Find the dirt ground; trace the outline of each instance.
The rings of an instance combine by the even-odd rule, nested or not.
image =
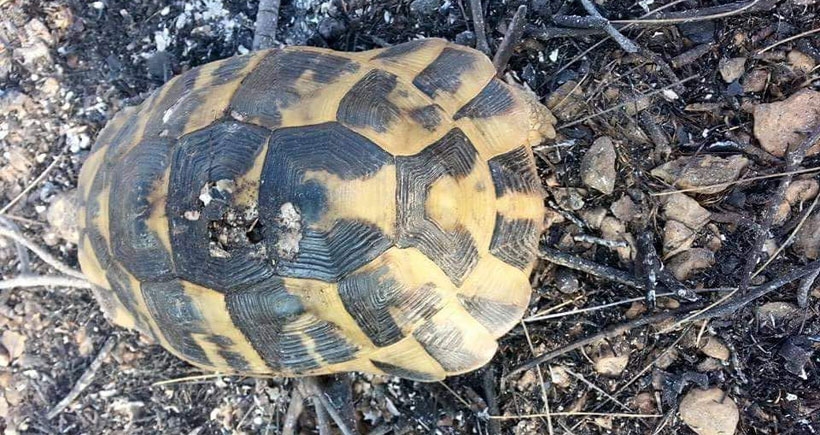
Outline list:
[[[786,168],[783,139],[797,133],[795,147],[820,121],[820,33],[808,33],[820,24],[820,4],[813,0],[762,0],[736,3],[708,0],[594,1],[602,15],[611,20],[633,20],[664,6],[658,23],[615,23],[641,50],[631,54],[597,29],[568,29],[554,16],[587,15],[579,2],[551,0],[484,1],[489,48],[495,53],[518,6],[528,5],[525,33],[506,69],[506,80],[528,86],[552,108],[559,121],[558,137],[536,149],[551,223],[541,245],[621,270],[642,281],[649,269],[641,267],[649,246],[656,249],[667,273],[657,292],[670,292],[669,281],[702,293],[659,298],[655,308],[642,301],[644,290],[541,260],[532,278],[534,292],[526,322],[505,336],[492,363],[476,372],[430,384],[354,374],[354,404],[364,429],[396,434],[675,433],[811,434],[820,431],[820,383],[817,348],[820,341],[820,299],[811,279],[791,282],[722,316],[692,322],[690,315],[727,295],[710,289],[739,286],[749,275],[746,265],[759,238],[767,267],[750,280],[755,287],[811,264],[820,249],[820,218],[813,212],[818,184],[814,150],[796,167]],[[59,212],[47,219],[48,209],[62,193],[76,187],[77,174],[99,129],[122,107],[138,103],[169,78],[189,68],[250,50],[257,3],[244,1],[0,0],[0,212],[46,250],[76,268],[77,247],[61,238]],[[279,434],[292,385],[291,380],[207,376],[136,335],[107,324],[89,291],[75,289],[34,287],[0,292],[0,427],[7,433],[78,433]],[[432,35],[472,46],[476,39],[469,0],[359,1],[282,0],[277,38],[284,45],[304,44],[358,51]],[[657,320],[557,356],[536,368],[509,375],[521,363],[614,326],[650,316]],[[53,419],[46,415],[72,389],[110,339],[115,345],[85,390]],[[5,280],[19,275],[21,260],[14,244],[0,237],[0,273]],[[772,176],[678,195],[657,195],[680,187],[709,185],[761,176]],[[786,169],[799,170],[784,198],[776,194]],[[308,405],[302,419],[302,433],[315,433],[314,410]],[[32,273],[55,273],[32,256]],[[673,19],[682,12],[701,18],[684,24]],[[766,216],[774,197],[777,216]],[[587,177],[591,167],[601,176],[596,181]],[[655,169],[668,162],[678,162],[676,168]],[[766,106],[786,100],[791,106]],[[575,313],[571,310],[613,305]]]

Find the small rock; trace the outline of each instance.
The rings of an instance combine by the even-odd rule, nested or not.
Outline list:
[[[607,210],[602,207],[597,207],[590,210],[582,210],[580,214],[585,223],[592,229],[600,229],[604,219],[607,217]]]
[[[794,243],[792,249],[796,254],[804,256],[812,261],[820,257],[820,212],[815,212],[810,216],[796,234]]]
[[[49,206],[46,214],[46,218],[54,233],[63,239],[76,245],[79,241],[79,227],[77,221],[77,216],[79,204],[76,190],[72,190],[55,195]]]
[[[37,19],[32,19],[25,24],[24,29],[26,36],[26,40],[30,42],[35,40],[39,40],[50,46],[55,44],[54,39],[49,30],[43,22]]]
[[[788,53],[787,58],[789,64],[795,69],[805,74],[809,74],[815,67],[816,63],[813,58],[797,50],[793,50]]]
[[[525,391],[537,382],[537,376],[534,370],[527,370],[521,376],[516,383],[516,388],[520,391]]]
[[[655,367],[656,367],[662,370],[666,370],[668,368],[678,360],[678,353],[677,349],[673,348],[660,355],[655,362]]]
[[[558,187],[550,190],[558,206],[565,210],[572,211],[576,211],[582,209],[585,203],[583,198],[585,191],[575,188],[564,188]]]
[[[607,195],[613,192],[617,174],[615,167],[617,157],[613,143],[609,137],[604,136],[595,140],[582,159],[580,167],[581,177],[585,185]]]
[[[711,20],[705,20],[703,21],[685,22],[678,25],[678,27],[682,34],[695,44],[703,44],[715,41],[715,34],[716,24]]]
[[[563,121],[568,121],[574,119],[584,110],[585,106],[583,91],[577,82],[569,80],[552,92],[547,99],[546,104],[555,117]]]
[[[600,227],[601,234],[604,239],[616,241],[626,241],[628,246],[615,248],[622,262],[628,262],[632,260],[633,252],[633,248],[635,245],[635,240],[631,233],[627,232],[624,224],[616,218],[607,216],[603,220]]]
[[[318,30],[319,34],[326,40],[334,40],[338,38],[344,34],[347,29],[344,23],[337,19],[332,17],[326,17],[319,23]]]
[[[642,414],[654,414],[657,410],[656,402],[655,398],[653,394],[649,392],[641,392],[633,398],[633,403],[638,412]]]
[[[790,146],[797,146],[805,140],[808,133],[814,129],[820,122],[820,92],[805,88],[792,95],[784,101],[756,105],[754,111],[754,133],[763,148],[768,152],[779,157],[783,157]],[[820,144],[814,144],[806,154],[810,156],[820,152]]]
[[[417,14],[424,15],[432,15],[437,11],[440,6],[440,0],[413,0],[409,6],[410,11]]]
[[[640,212],[635,204],[629,196],[625,195],[611,205],[610,210],[615,217],[624,222],[631,222],[639,218],[640,218]]]
[[[628,345],[620,340],[611,346],[606,343],[601,343],[593,345],[594,351],[592,358],[594,364],[594,368],[597,373],[604,376],[617,377],[621,375],[628,365],[630,350]]]
[[[763,91],[769,78],[769,73],[763,69],[754,69],[748,72],[747,72],[743,79],[743,93],[754,93]]]
[[[9,415],[9,405],[5,398],[6,397],[0,396],[0,418],[5,419],[7,419]],[[9,432],[8,428],[6,433],[10,433],[10,430]]]
[[[693,230],[697,230],[703,227],[709,220],[710,216],[710,212],[701,206],[697,201],[682,193],[676,193],[667,196],[664,205],[664,214],[667,219],[677,221],[685,225]]]
[[[20,357],[24,353],[25,349],[26,337],[11,330],[5,330],[0,338],[0,343],[7,351],[9,359],[12,361]]]
[[[637,301],[632,303],[630,307],[625,313],[625,317],[630,320],[634,319],[646,312],[647,308],[645,304]]]
[[[571,383],[571,377],[562,366],[558,365],[559,366],[550,366],[550,379],[553,384],[561,388],[568,388]]]
[[[145,406],[145,403],[141,401],[129,401],[124,398],[118,398],[110,405],[110,409],[114,412],[126,416],[128,422],[131,423],[137,418],[139,418]]]
[[[706,340],[705,344],[699,350],[706,355],[719,360],[726,361],[730,358],[730,353],[728,347],[718,338],[713,336],[709,336]]]
[[[463,46],[474,47],[475,45],[476,37],[474,32],[467,30],[458,33],[455,38],[455,43]]]
[[[808,378],[805,367],[809,363],[814,352],[812,342],[808,337],[800,335],[789,337],[777,353],[785,360],[784,368],[791,373],[805,380]]]
[[[741,172],[748,164],[748,159],[742,156],[736,155],[725,158],[709,155],[696,155],[698,156],[682,157],[651,170],[652,175],[663,180],[668,183],[684,189],[704,187],[697,192],[705,194],[712,194],[720,192],[728,188],[724,183],[735,181],[739,177]]]
[[[669,220],[664,224],[663,243],[663,252],[664,256],[671,256],[690,248],[694,240],[695,232],[683,223],[675,220]]]
[[[710,250],[702,248],[695,248],[680,253],[669,260],[667,266],[668,268],[678,280],[683,281],[689,278],[695,271],[711,267],[714,263],[714,255]]]
[[[11,361],[9,353],[4,346],[0,345],[0,367],[8,367]]]
[[[679,409],[681,419],[695,432],[700,435],[732,435],[739,421],[739,411],[734,401],[719,388],[713,388],[706,390],[694,388],[685,395],[680,404]]]
[[[40,90],[45,94],[52,97],[57,95],[60,89],[60,85],[59,81],[51,77],[49,77],[44,80],[42,85],[40,86]]]
[[[802,179],[793,181],[788,187],[785,195],[784,202],[780,204],[774,218],[774,224],[777,225],[784,223],[788,218],[792,207],[806,201],[813,199],[818,193],[820,185],[815,179]]]
[[[734,58],[722,58],[719,62],[718,67],[723,80],[727,83],[733,82],[739,79],[745,71],[746,58],[742,57],[736,57]]]
[[[0,113],[7,114],[16,111],[20,118],[24,117],[29,112],[33,105],[33,100],[27,95],[21,92],[14,90],[10,90],[6,91],[0,91]]]
[[[555,274],[555,280],[556,286],[561,293],[570,294],[577,292],[579,288],[579,280],[573,271],[567,268],[559,267]]]
[[[723,370],[723,366],[720,360],[712,357],[706,358],[697,365],[696,368],[698,372],[704,373]]]
[[[763,326],[776,327],[793,316],[798,312],[798,308],[794,305],[790,303],[777,301],[779,302],[769,302],[757,308],[757,318],[759,323]]]

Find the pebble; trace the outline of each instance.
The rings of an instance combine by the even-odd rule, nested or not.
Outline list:
[[[804,202],[812,199],[817,195],[820,188],[820,183],[813,179],[799,179],[790,183],[786,191],[784,200],[779,206],[774,218],[775,226],[784,223],[789,216],[792,207]]]
[[[804,141],[808,132],[812,131],[820,121],[820,93],[808,88],[804,88],[790,96],[787,100],[765,104],[758,104],[754,109],[754,133],[763,148],[768,152],[778,157],[783,157],[788,147],[798,145]],[[807,156],[817,154],[820,150],[820,142],[811,147],[807,152]]]
[[[722,183],[732,182],[738,179],[742,170],[748,165],[749,160],[743,156],[735,155],[725,158],[712,155],[697,155],[681,157],[657,167],[651,171],[651,175],[661,179],[670,184],[683,189],[694,188],[700,188],[697,193],[710,194],[722,192],[730,187]]]
[[[743,91],[745,93],[753,93],[762,92],[765,88],[770,74],[764,69],[757,68],[747,72],[742,81]]]
[[[0,367],[8,367],[11,361],[10,356],[8,351],[4,346],[0,345]]]
[[[633,398],[633,403],[638,412],[642,414],[654,414],[657,410],[656,402],[655,398],[653,394],[649,392],[641,392]]]
[[[319,23],[318,30],[319,34],[326,40],[334,40],[338,38],[344,34],[347,29],[344,23],[337,19],[332,17],[326,17]]]
[[[739,421],[739,411],[734,401],[719,388],[704,389],[694,388],[684,396],[679,406],[680,417],[697,435],[732,435]]]
[[[720,360],[712,357],[707,357],[696,366],[697,371],[703,373],[717,371],[723,370],[723,366]]]
[[[456,35],[455,39],[455,43],[463,46],[474,47],[476,39],[475,33],[468,30],[466,30]]]
[[[594,368],[596,372],[604,376],[617,377],[621,375],[626,368],[629,362],[629,355],[625,353],[622,353],[617,355],[611,354],[603,355],[594,360]]]
[[[580,286],[579,281],[575,273],[570,269],[562,267],[559,267],[555,274],[555,284],[559,291],[565,294],[571,294],[577,292]]]
[[[563,121],[569,121],[577,118],[579,114],[585,110],[584,98],[582,89],[576,81],[570,80],[564,83],[551,93],[547,99],[546,104],[555,117]]]
[[[624,224],[616,218],[607,216],[603,220],[600,227],[601,235],[604,239],[616,241],[623,241],[627,242],[627,247],[619,247],[615,249],[618,254],[621,261],[626,262],[630,262],[633,258],[633,251],[632,247],[635,246],[634,238],[631,233],[627,232]]]
[[[799,310],[796,306],[787,302],[778,301],[776,302],[769,302],[757,308],[757,318],[759,323],[763,326],[775,327],[780,325],[794,315]]]
[[[413,0],[409,6],[411,12],[422,15],[432,15],[439,9],[440,5],[440,0]]]
[[[787,55],[787,60],[790,65],[795,69],[800,72],[804,74],[808,74],[812,72],[816,65],[816,63],[813,58],[799,51],[795,50],[791,50]]]
[[[635,204],[629,196],[624,195],[610,206],[610,210],[615,217],[624,222],[631,222],[640,218],[640,212]]]
[[[5,330],[0,338],[0,342],[7,352],[10,360],[12,361],[20,357],[24,353],[25,349],[26,337],[11,330]]]
[[[582,180],[585,185],[602,193],[608,195],[612,193],[614,189],[617,174],[615,166],[617,157],[613,142],[609,137],[604,136],[595,140],[582,159],[580,166],[580,171]]]
[[[701,352],[710,357],[723,361],[727,361],[730,356],[730,352],[728,348],[718,337],[711,336],[706,338],[706,342],[700,349]]]
[[[46,218],[55,236],[58,236],[68,242],[75,244],[79,243],[79,227],[77,223],[78,201],[76,189],[69,191],[60,193],[54,196],[46,212]]]
[[[794,243],[791,248],[795,253],[810,260],[814,260],[820,258],[820,212],[814,212],[806,221],[796,234]]]
[[[723,79],[727,83],[731,83],[739,79],[745,71],[745,64],[747,59],[744,57],[736,57],[734,58],[723,58],[720,60],[718,65],[719,71]]]
[[[673,255],[679,252],[690,248],[694,240],[695,232],[686,225],[676,220],[667,220],[664,226],[663,233],[663,251],[664,255]]]
[[[694,248],[677,254],[667,262],[667,266],[670,271],[678,280],[682,281],[686,280],[699,270],[708,268],[714,265],[715,260],[713,251],[703,248]]]
[[[557,366],[550,366],[549,370],[550,372],[550,379],[553,384],[561,388],[568,388],[571,384],[572,379],[564,367],[559,365]]]
[[[667,219],[676,221],[681,223],[693,230],[697,230],[703,227],[709,220],[710,216],[710,212],[704,208],[694,199],[682,193],[676,193],[667,196],[664,201],[664,214]]]
[[[0,81],[5,81],[11,72],[12,68],[12,63],[11,48],[5,45],[0,42]]]
[[[641,315],[647,311],[646,305],[642,302],[634,301],[631,305],[629,309],[624,314],[627,319],[631,320],[636,318]]]
[[[575,188],[553,188],[551,191],[556,202],[563,210],[574,211],[580,210],[584,207],[585,203],[583,198],[584,194],[582,190]]]

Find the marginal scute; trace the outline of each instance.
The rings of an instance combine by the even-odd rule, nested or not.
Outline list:
[[[489,164],[497,197],[501,197],[508,192],[516,192],[530,194],[537,194],[542,193],[543,189],[537,176],[532,158],[527,149],[522,146],[507,153],[495,157],[489,160]]]
[[[194,339],[193,335],[207,333],[206,320],[201,314],[192,300],[185,293],[181,284],[176,280],[160,282],[142,282],[141,291],[150,314],[170,345],[187,359],[195,363],[207,365],[209,360],[199,343]]]
[[[534,221],[525,219],[508,220],[503,214],[498,213],[490,247],[490,253],[503,261],[520,269],[525,269],[531,265],[536,253],[537,243],[540,232],[539,227]]]

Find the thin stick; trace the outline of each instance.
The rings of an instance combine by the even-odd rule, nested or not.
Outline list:
[[[326,397],[315,376],[309,376],[300,379],[309,397],[314,397],[318,399],[321,405],[325,409],[342,433],[344,435],[354,435],[354,433],[347,425],[344,420],[330,401]]]
[[[660,418],[664,415],[650,414],[639,414],[617,413],[606,413],[584,412],[553,412],[551,416],[565,416],[569,417],[576,416],[581,417],[598,416],[618,418]],[[543,414],[523,414],[525,415],[503,416],[490,416],[491,419],[508,420],[514,419],[537,418],[542,418],[546,416]]]
[[[316,413],[317,427],[319,435],[331,435],[332,433],[331,425],[330,420],[328,416],[328,412],[322,404],[318,396],[314,396],[312,399]]]
[[[0,237],[5,237],[21,244],[30,250],[41,259],[55,269],[64,274],[79,279],[85,279],[83,274],[66,265],[39,246],[25,237],[19,232],[7,227],[0,225]]]
[[[538,254],[540,258],[544,259],[561,266],[580,271],[615,282],[627,285],[633,287],[643,289],[643,283],[627,272],[607,266],[602,265],[586,259],[568,254],[548,247],[541,247]]]
[[[755,55],[759,55],[774,48],[778,46],[800,38],[816,33],[820,32],[820,28],[816,28],[784,39],[768,46],[758,51]]]
[[[20,274],[25,275],[30,274],[30,259],[29,254],[24,245],[17,241],[14,241],[20,268]],[[0,216],[0,223],[15,232],[20,233],[19,227],[12,221],[1,215]]]
[[[90,283],[86,280],[60,276],[53,276],[27,275],[0,281],[0,290],[19,288],[42,287],[66,287],[82,289],[88,289],[92,288]]]
[[[283,424],[282,435],[295,435],[298,418],[302,413],[304,408],[304,399],[298,388],[294,387],[291,391],[291,396]]]
[[[741,183],[788,176],[797,175],[816,172],[820,171],[820,167],[813,167],[805,169],[779,173],[752,177],[748,178],[740,179],[731,182],[719,183],[711,185],[667,191],[651,193],[650,196],[665,196],[680,193],[692,192],[716,188],[719,187],[726,187]]]
[[[490,54],[490,48],[487,39],[485,23],[483,13],[483,8],[481,0],[470,0],[475,35],[476,33],[476,49],[488,55]]]
[[[654,315],[642,317],[625,323],[620,324],[588,337],[574,342],[568,345],[536,357],[520,365],[505,376],[509,377],[521,372],[528,370],[538,364],[548,361],[572,351],[606,338],[611,338],[633,329],[672,318],[679,314],[689,312],[693,309],[691,305],[687,305],[671,311],[658,313]]]
[[[48,174],[62,159],[62,155],[56,158],[47,168],[22,191],[17,195],[7,204],[0,210],[0,215],[4,214],[8,211],[21,199],[31,190],[39,184]]]
[[[606,22],[603,26],[603,28],[627,53],[635,53],[639,51],[639,47],[633,42],[622,34],[605,18],[601,14],[590,0],[579,0],[587,12],[594,17],[606,20]]]
[[[540,363],[535,366],[541,388],[542,400],[544,405],[549,435],[554,434],[548,397]],[[525,323],[522,320],[521,324],[532,356],[536,356],[536,354],[531,338]]]
[[[519,6],[510,23],[504,38],[501,43],[493,59],[493,64],[498,74],[502,73],[510,59],[514,49],[520,40],[523,34],[526,22],[527,7],[524,5]]]
[[[97,372],[101,367],[103,363],[117,343],[117,338],[112,336],[108,338],[98,354],[83,374],[77,381],[71,391],[46,414],[46,419],[51,419],[58,415],[78,397],[92,383]]]
[[[280,0],[260,0],[255,25],[254,38],[252,44],[252,49],[257,50],[266,49],[274,46],[278,21]]]
[[[651,19],[625,20],[612,20],[612,24],[656,25],[690,22],[705,21],[726,18],[746,12],[752,12],[760,10],[766,10],[771,8],[780,0],[767,0],[762,3],[763,0],[754,0],[744,3],[737,3],[700,9],[692,9],[680,12],[669,12],[664,15],[669,18]]]
[[[637,98],[619,104],[602,111],[579,119],[556,127],[558,129],[566,128],[585,122],[588,120],[598,117],[622,108],[630,104],[633,104],[639,99]],[[639,98],[645,98],[660,94],[669,89],[677,87],[685,83],[695,79],[700,78],[700,76],[690,76],[679,81],[679,82],[668,85],[654,91],[639,96]]]
[[[213,373],[211,374],[197,375],[159,381],[152,383],[151,386],[154,387],[162,386],[180,383],[192,381],[199,381],[203,380],[216,378],[225,377],[226,375],[222,373]]]
[[[605,304],[579,309],[575,309],[570,311],[558,313],[544,314],[536,314],[521,320],[524,322],[531,322],[540,321],[563,317],[595,311],[636,302],[646,301],[645,295],[644,297],[636,297]],[[735,290],[731,288],[710,288],[706,289],[696,289],[691,291],[698,294],[712,292],[729,292]],[[661,297],[678,296],[678,292],[665,292],[656,294],[657,297]]]

